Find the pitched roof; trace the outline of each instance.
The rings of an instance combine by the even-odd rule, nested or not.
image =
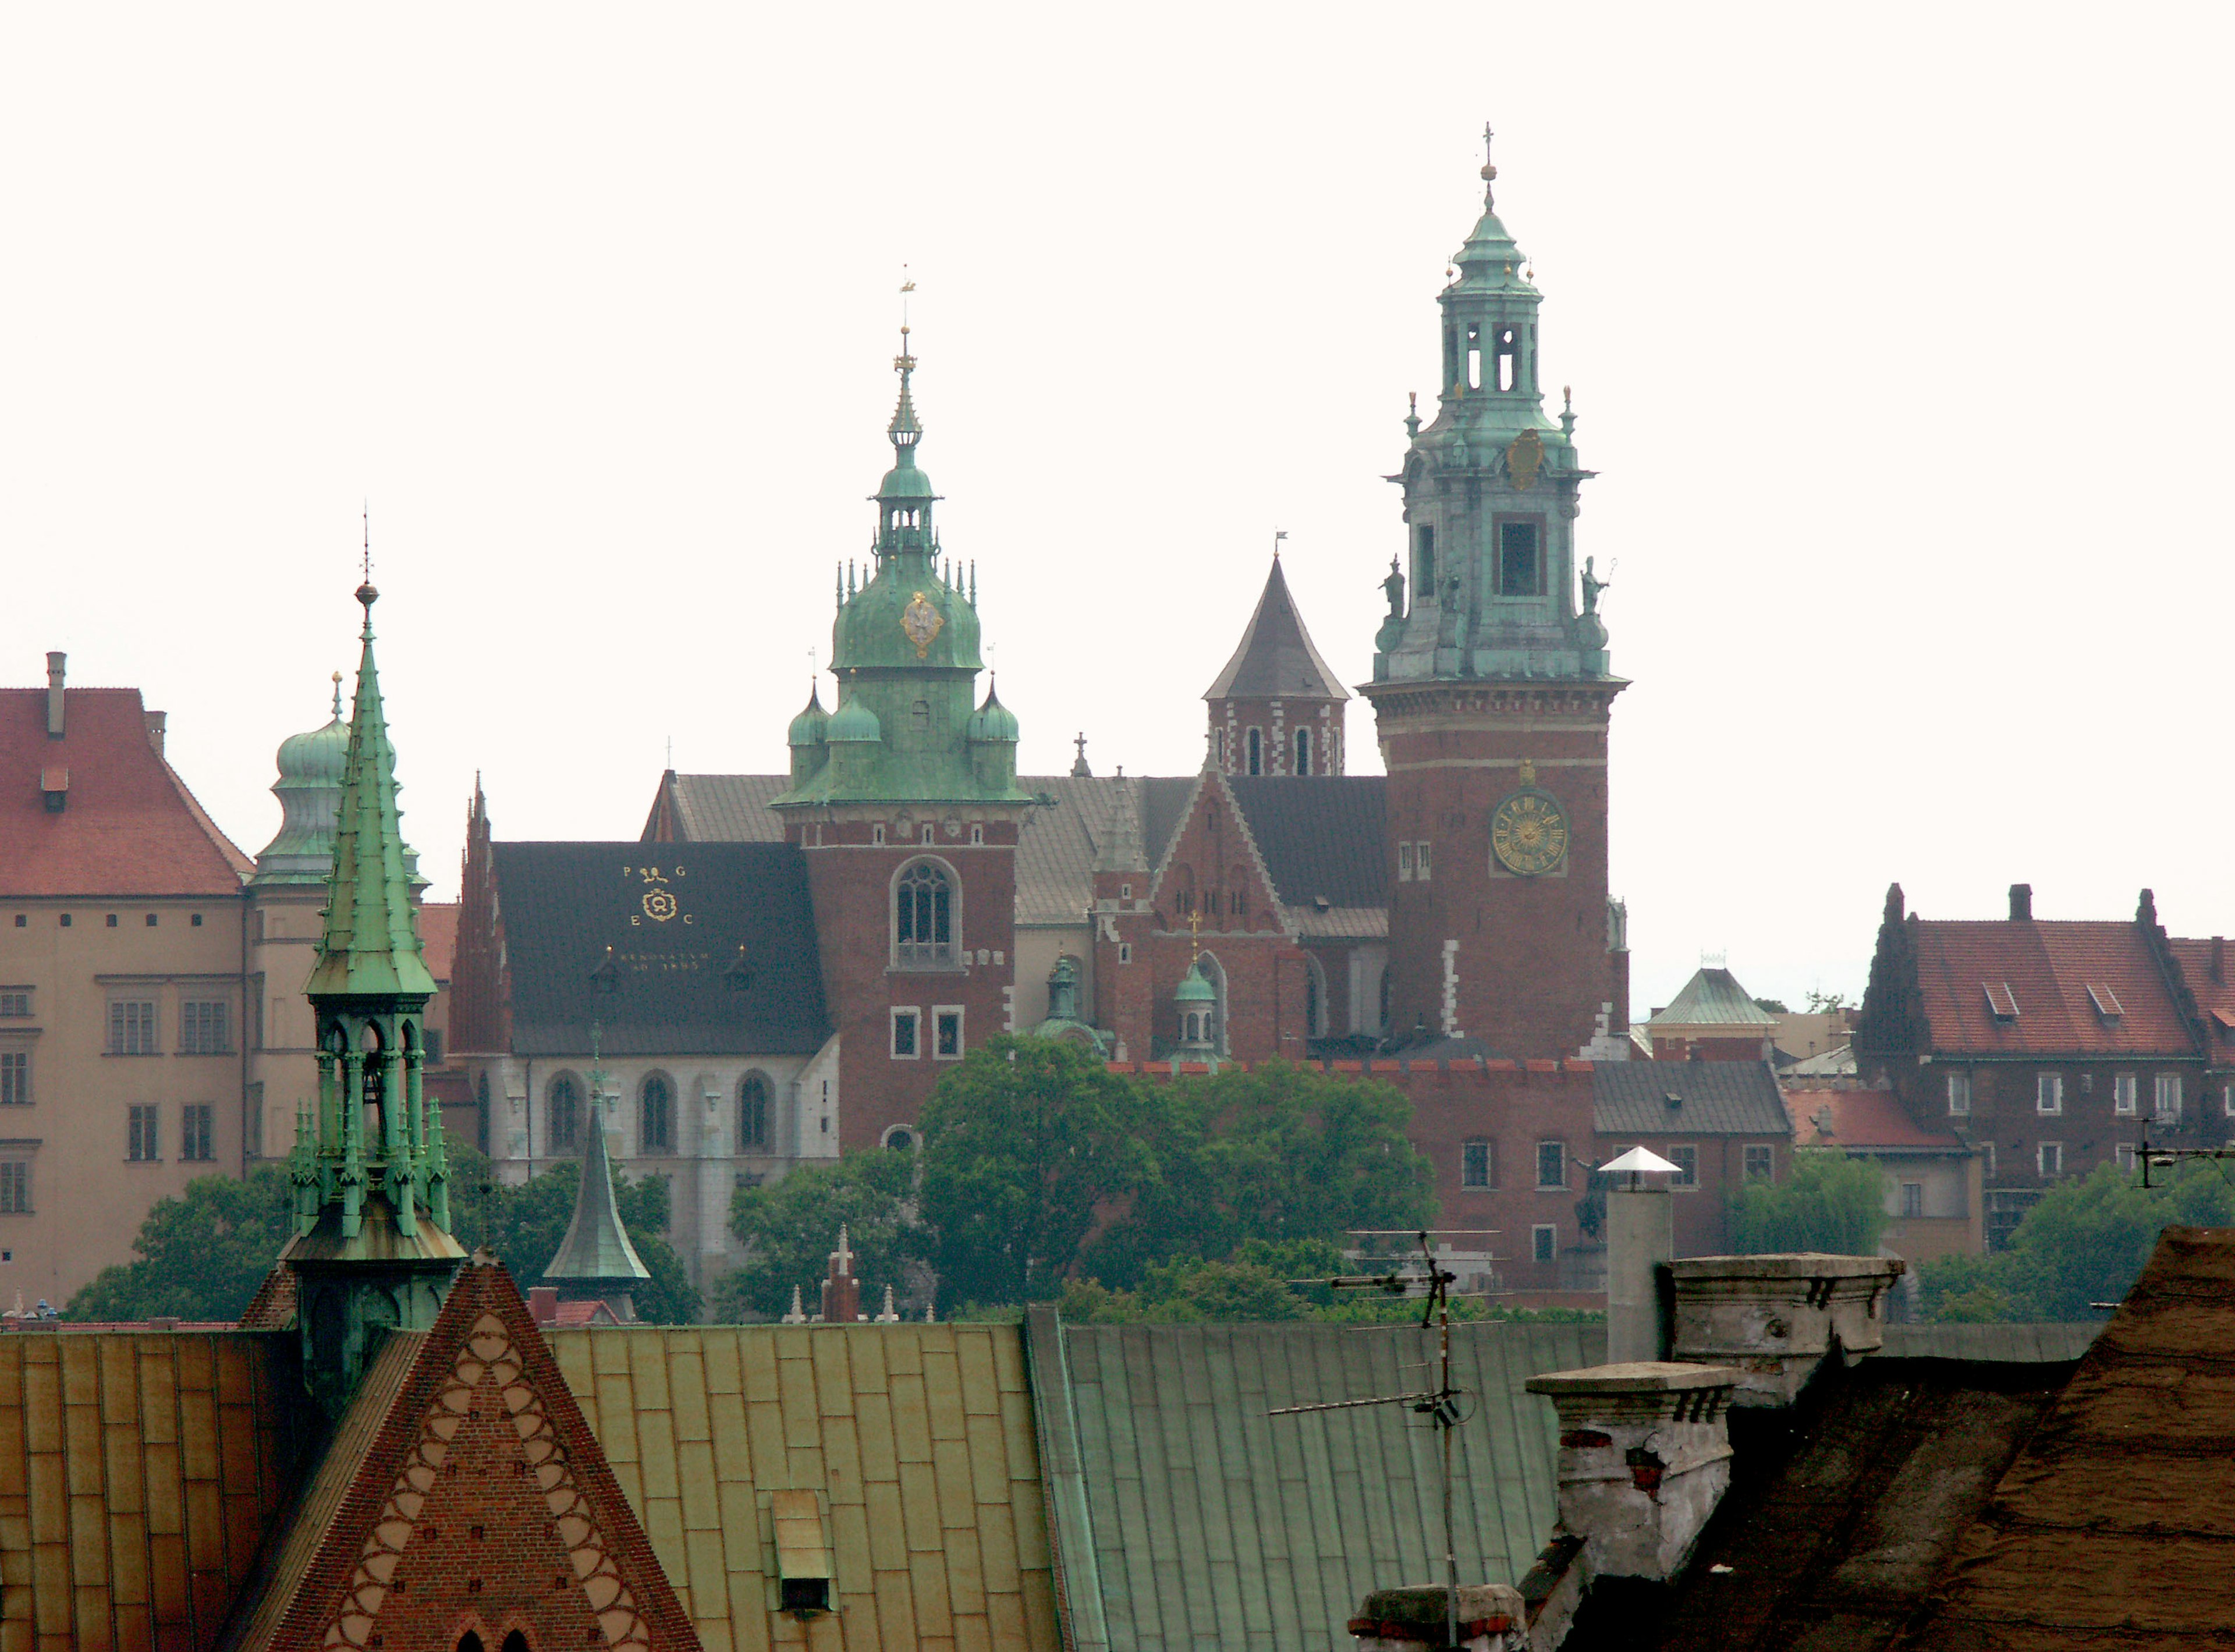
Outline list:
[[[1704,1026],[1768,1028],[1775,1025],[1776,1016],[1763,1009],[1725,967],[1700,967],[1668,1006],[1655,1013],[1647,1023],[1649,1027]]]
[[[2235,957],[2230,957],[2225,937],[2209,939],[2170,938],[2169,944],[2203,1017],[2212,1025],[2223,1045],[2235,1033]],[[2215,956],[2219,961],[2219,979],[2212,979]]]
[[[1388,901],[1388,869],[1385,843],[1386,778],[1372,776],[1322,777],[1229,777],[1227,781],[1283,905],[1309,914],[1323,896],[1334,908],[1375,908],[1385,915]]]
[[[1920,992],[1937,1055],[2183,1055],[2193,1053],[2193,1044],[2140,926],[2133,921],[2002,920],[1998,921],[1921,921],[1914,925]]]
[[[1431,1342],[1406,1328],[1366,1330],[1310,1323],[1185,1326],[1059,1325],[1051,1310],[1034,1310],[1028,1322],[1028,1347],[1073,1641],[1119,1652],[1226,1645],[1347,1649],[1347,1622],[1367,1593],[1397,1581],[1440,1577],[1443,1537],[1434,1437],[1399,1406],[1373,1406],[1271,1418],[1272,1407],[1413,1392]],[[1454,1380],[1480,1401],[1456,1434],[1455,1524],[1462,1577],[1510,1582],[1527,1571],[1557,1517],[1555,1419],[1522,1389],[1530,1374],[1597,1362],[1604,1355],[1604,1327],[1476,1323],[1452,1327]]]
[[[1766,1061],[1602,1062],[1593,1066],[1594,1129],[1599,1134],[1617,1136],[1740,1135],[1787,1137],[1791,1130],[1779,1086]]]
[[[677,842],[783,842],[785,835],[783,819],[767,806],[771,800],[790,789],[786,775],[750,774],[743,775],[673,775],[667,790],[674,803]]]
[[[279,1652],[326,1647],[454,1645],[470,1615],[487,1610],[478,1628],[485,1645],[517,1623],[537,1646],[606,1644],[695,1651],[699,1642],[634,1512],[509,1275],[494,1261],[478,1258],[461,1269],[433,1326],[423,1334],[390,1334],[344,1415],[231,1631],[228,1644]]]
[[[420,934],[422,938],[424,961],[430,974],[440,983],[449,980],[455,953],[460,908],[457,902],[423,902],[418,908]]]
[[[603,1049],[613,1054],[813,1053],[829,1037],[814,916],[801,851],[783,843],[501,842],[491,846],[510,980],[513,1049],[521,1054],[587,1055],[592,1024],[602,1026]]]
[[[1900,1151],[1930,1151],[1970,1154],[1970,1146],[1950,1131],[1928,1130],[1917,1124],[1891,1090],[1832,1086],[1816,1088],[1788,1085],[1784,1092],[1785,1105],[1793,1130],[1795,1145]]]
[[[1967,1524],[1912,1636],[1917,1646],[1989,1645],[2020,1651],[2090,1644],[2225,1646],[2235,1618],[2235,1578],[2227,1569],[2226,1462],[2235,1428],[2235,1386],[2229,1384],[2229,1350],[2235,1347],[2235,1230],[2166,1228],[2144,1270],[1988,1501]]]
[[[1208,701],[1230,698],[1348,699],[1350,692],[1337,679],[1313,645],[1290,593],[1280,559],[1275,555],[1262,596],[1236,650],[1204,696]]]
[[[0,896],[238,895],[253,864],[216,826],[149,740],[143,703],[138,689],[71,688],[65,691],[64,736],[54,740],[46,736],[47,691],[0,688]],[[67,780],[66,805],[57,813],[46,808],[43,783],[54,772]]]
[[[1018,1326],[898,1324],[792,1327],[772,1325],[552,1331],[547,1341],[672,1583],[708,1647],[766,1645],[774,1616],[772,1491],[801,1490],[816,1496],[832,1570],[833,1616],[817,1628],[814,1642],[856,1651],[949,1645],[1059,1652],[1053,1577],[1033,1420]]]

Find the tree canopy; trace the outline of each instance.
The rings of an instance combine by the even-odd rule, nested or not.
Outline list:
[[[496,1182],[488,1160],[475,1150],[453,1144],[450,1148],[453,1234],[468,1250],[484,1246],[501,1259],[523,1293],[541,1281],[564,1238],[580,1188],[580,1165],[576,1160],[560,1160],[521,1184]],[[631,1294],[637,1319],[649,1323],[690,1324],[699,1315],[700,1296],[682,1259],[665,1237],[672,1214],[670,1184],[665,1175],[632,1179],[616,1165],[611,1170],[617,1208],[628,1237],[652,1277]]]
[[[829,1165],[799,1165],[775,1183],[736,1190],[732,1196],[729,1226],[747,1249],[746,1261],[712,1285],[711,1308],[714,1319],[732,1322],[753,1314],[771,1318],[787,1312],[796,1287],[808,1312],[815,1311],[816,1282],[823,1278],[841,1225],[847,1227],[865,1311],[875,1312],[885,1285],[909,1295],[908,1268],[923,1253],[922,1235],[914,1223],[913,1179],[916,1158],[910,1153],[876,1147],[855,1152]]]
[[[82,1321],[128,1321],[168,1315],[192,1321],[237,1321],[292,1234],[292,1187],[283,1169],[266,1164],[245,1178],[214,1174],[191,1180],[180,1195],[162,1198],[151,1209],[134,1242],[134,1261],[106,1268],[73,1295],[64,1309],[65,1318]]]
[[[1884,1173],[1875,1163],[1830,1149],[1796,1149],[1788,1177],[1783,1183],[1748,1182],[1732,1198],[1731,1242],[1735,1255],[1757,1255],[1807,1251],[1865,1256],[1876,1255],[1885,1223]]]

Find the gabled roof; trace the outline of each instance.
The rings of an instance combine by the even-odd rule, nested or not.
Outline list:
[[[1652,1028],[1707,1026],[1769,1029],[1777,1019],[1760,1006],[1727,968],[1701,967],[1668,1006],[1655,1013],[1647,1023]]]
[[[1388,869],[1385,841],[1386,778],[1378,776],[1309,778],[1234,776],[1226,781],[1284,906],[1309,912],[1322,897],[1334,908],[1387,909]]]
[[[459,902],[423,902],[418,908],[419,929],[423,942],[423,960],[429,973],[439,983],[449,980],[456,947],[460,908]]]
[[[1594,1130],[1614,1137],[1707,1135],[1789,1136],[1791,1129],[1779,1086],[1766,1061],[1605,1061],[1593,1065]]]
[[[2193,1042],[2140,926],[2133,921],[2024,920],[1917,921],[1914,925],[1919,987],[1935,1055],[2193,1055]]]
[[[141,695],[137,689],[73,688],[65,690],[64,736],[54,740],[46,736],[47,690],[0,689],[0,896],[238,895],[253,863],[222,834],[150,741]],[[66,803],[58,813],[47,809],[43,785],[49,775],[67,780]]]
[[[2226,1646],[2235,1621],[2235,1576],[2228,1569],[2227,1459],[2235,1432],[2235,1386],[2229,1383],[2230,1348],[2235,1348],[2235,1230],[2171,1227],[2162,1232],[2149,1262],[1983,1507],[1967,1524],[1906,1645],[2055,1649],[2083,1645]]]
[[[491,1646],[515,1625],[538,1647],[599,1644],[695,1652],[700,1643],[613,1471],[513,1282],[500,1265],[482,1256],[462,1268],[434,1325],[425,1334],[391,1333],[359,1387],[230,1629],[226,1644],[265,1652],[313,1652],[313,1649],[455,1645],[469,1625]]]
[[[2235,1032],[2235,957],[2224,937],[2211,939],[2171,938],[2168,943],[2202,1014],[2224,1051]],[[2219,979],[2212,978],[2215,959],[2219,963]]]
[[[1797,1146],[1910,1152],[1934,1151],[1967,1155],[1973,1150],[1960,1138],[1949,1131],[1928,1130],[1917,1124],[1892,1091],[1851,1086],[1799,1087],[1789,1085],[1783,1093]]]
[[[490,845],[511,987],[512,1049],[519,1054],[587,1055],[592,1025],[602,1026],[603,1050],[612,1054],[813,1053],[829,1037],[814,915],[800,850],[784,843],[501,842]]]
[[[1280,560],[1275,556],[1260,600],[1236,650],[1204,696],[1206,701],[1234,698],[1347,700],[1351,695],[1333,673],[1313,645],[1289,590]]]

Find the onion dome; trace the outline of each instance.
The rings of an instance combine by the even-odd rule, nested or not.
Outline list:
[[[275,757],[279,777],[272,788],[283,810],[282,828],[259,855],[252,882],[261,885],[285,883],[323,884],[331,870],[334,849],[334,829],[344,783],[350,728],[340,705],[342,676],[335,673],[332,717],[323,727],[287,738],[279,746]]]
[[[857,696],[848,696],[829,719],[824,738],[830,743],[875,743],[882,740],[882,730],[878,718]]]
[[[1016,716],[999,701],[993,685],[989,679],[988,693],[983,704],[973,714],[967,724],[967,739],[976,743],[1017,743],[1020,738],[1020,728]]]
[[[819,703],[819,688],[811,686],[809,700],[805,708],[792,719],[788,731],[788,744],[793,748],[809,747],[823,744],[826,739],[831,718]]]
[[[1198,965],[1192,965],[1176,991],[1175,1000],[1181,1004],[1216,1004],[1216,993],[1214,985],[1204,976]]]

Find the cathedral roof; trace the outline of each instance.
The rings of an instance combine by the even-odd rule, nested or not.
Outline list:
[[[1332,672],[1309,638],[1276,554],[1257,606],[1233,656],[1203,697],[1209,700],[1235,698],[1347,700],[1351,695]]]

